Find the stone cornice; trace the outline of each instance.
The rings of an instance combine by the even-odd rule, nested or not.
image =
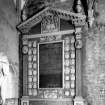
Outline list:
[[[46,8],[42,11],[28,19],[29,20],[24,21],[19,25],[17,27],[20,31],[24,33],[24,32],[28,32],[31,27],[32,27],[41,21],[44,16],[46,16],[46,14],[49,9],[49,7]]]
[[[39,23],[40,21],[41,23],[42,18],[48,14],[49,13],[55,14],[59,16],[59,18],[66,20],[70,20],[74,26],[80,26],[84,25],[86,20],[86,16],[78,13],[75,13],[68,11],[55,8],[46,7],[45,9],[44,9],[40,12],[36,14],[30,18],[25,21],[24,21],[16,27],[23,33],[25,33],[29,31],[31,27],[32,27]]]
[[[74,26],[79,26],[84,25],[86,20],[86,16],[81,14],[82,13],[75,13],[65,10],[63,10],[55,8],[51,8],[49,11],[52,13],[54,13],[58,15],[61,19],[67,20],[71,20],[72,22],[72,24],[76,25]]]

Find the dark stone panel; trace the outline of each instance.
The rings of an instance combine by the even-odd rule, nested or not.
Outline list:
[[[40,75],[40,80],[39,87],[42,88],[62,88],[62,74],[61,73],[59,74],[54,74],[44,75]]]
[[[53,88],[62,87],[62,42],[59,42],[57,43],[41,44],[39,46],[39,67],[40,83],[40,88]]]
[[[31,101],[30,100],[29,105],[72,105],[74,104],[70,101],[65,101],[67,100],[63,101],[61,100],[57,101],[59,100],[56,101],[56,99],[53,101],[52,101],[48,100],[50,101],[44,100],[40,101],[42,100],[38,101]]]
[[[30,36],[32,34],[40,34],[41,32],[41,23],[38,23],[38,24],[31,28],[29,32]]]
[[[61,31],[66,30],[74,29],[74,27],[71,22],[72,21],[68,21],[61,19],[60,20],[60,29]]]

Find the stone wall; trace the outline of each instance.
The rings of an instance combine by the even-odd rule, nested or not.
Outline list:
[[[93,26],[86,31],[86,29],[84,35],[83,33],[84,41],[83,39],[84,44],[83,49],[83,81],[83,96],[88,100],[89,104],[90,105],[104,105],[105,101],[105,1],[103,0],[98,0],[98,3],[96,11],[97,13],[97,17],[95,17],[95,20]]]
[[[14,86],[15,92],[15,98],[19,97],[18,96],[18,77],[19,67],[18,52],[18,36],[16,28],[17,21],[15,8],[14,4],[12,0],[0,0],[0,53],[3,52],[5,56],[6,55],[8,58],[10,63],[10,65],[11,63],[14,68],[16,72],[16,76],[14,76],[13,80],[15,84],[15,88]]]

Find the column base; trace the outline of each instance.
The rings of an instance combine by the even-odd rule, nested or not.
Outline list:
[[[21,99],[21,105],[29,105],[29,97],[27,96],[23,96]]]
[[[19,103],[19,99],[17,98],[8,98],[7,100],[6,98],[5,105],[18,105]]]
[[[87,103],[85,99],[81,96],[76,96],[74,99],[74,105],[87,105]]]

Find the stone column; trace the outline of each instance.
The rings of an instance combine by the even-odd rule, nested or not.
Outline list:
[[[75,38],[76,42],[75,40],[76,54],[76,95],[74,101],[74,105],[86,105],[85,101],[82,96],[82,74],[81,76],[82,72],[81,70],[82,68],[82,58],[81,60],[82,56],[81,54],[82,54],[81,48],[82,50],[82,42],[81,27],[81,23],[80,25],[78,20],[77,23],[78,26],[75,27]],[[77,0],[76,5],[76,9],[77,11],[76,12],[81,15],[82,15],[82,7],[81,3],[82,5],[81,0]]]
[[[81,27],[76,27],[75,32],[75,36],[76,42],[75,40],[76,54],[76,95],[74,101],[74,105],[85,105],[86,104],[85,101],[82,96],[82,74],[81,76],[82,72],[81,73],[82,65],[82,58],[81,60],[82,54],[81,56],[82,52],[81,53],[82,45],[82,38],[81,31]]]
[[[81,27],[77,27],[75,30],[75,36],[76,40],[75,44],[76,50],[76,96],[82,96],[82,94],[81,87],[82,89],[81,83],[82,85],[81,80],[81,54],[82,42],[81,29]]]

